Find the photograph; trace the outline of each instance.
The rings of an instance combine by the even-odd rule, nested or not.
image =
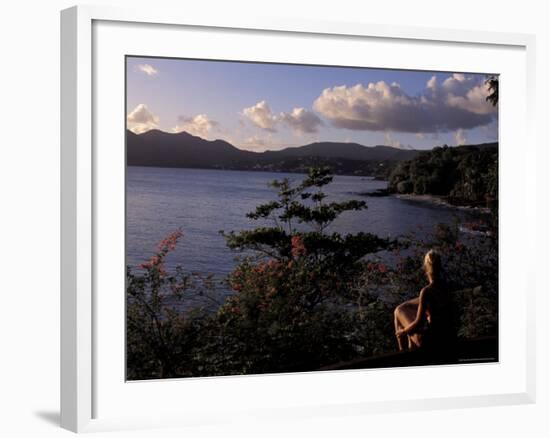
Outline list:
[[[126,266],[125,353],[127,381],[430,366],[466,366],[499,361],[499,75],[495,73],[391,69],[380,66],[287,64],[244,60],[215,60],[126,55],[125,60],[125,252]]]

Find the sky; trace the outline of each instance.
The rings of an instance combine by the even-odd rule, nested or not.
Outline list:
[[[498,109],[485,100],[488,93],[484,74],[379,69],[371,68],[298,65],[140,57],[127,57],[127,128],[137,133],[158,129],[168,132],[185,131],[209,140],[222,139],[241,149],[256,151],[275,150],[321,141],[354,142],[368,146],[385,145],[408,149],[426,149],[445,144],[450,146],[498,141]]]

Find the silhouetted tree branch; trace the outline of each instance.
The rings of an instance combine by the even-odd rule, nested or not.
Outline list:
[[[486,100],[492,104],[494,106],[498,105],[499,95],[499,79],[497,75],[491,75],[486,79],[485,83],[488,87],[488,89],[490,93],[486,98]]]

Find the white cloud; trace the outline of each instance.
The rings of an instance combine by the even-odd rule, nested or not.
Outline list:
[[[307,133],[313,133],[317,132],[319,126],[322,125],[322,121],[315,113],[304,108],[295,108],[289,113],[280,112],[279,120],[291,127],[293,131],[300,134]]]
[[[267,133],[266,135],[256,134],[251,136],[238,138],[232,138],[231,143],[244,150],[246,150],[258,152],[280,150],[288,147],[299,146],[296,144],[282,143],[275,133]]]
[[[156,76],[159,72],[156,68],[149,64],[140,64],[139,66],[138,64],[138,69],[149,76]]]
[[[478,77],[455,74],[448,77],[440,84],[435,76],[429,79],[422,93],[414,96],[407,94],[397,83],[387,84],[384,80],[366,85],[358,84],[349,87],[344,85],[324,89],[319,97],[314,101],[313,108],[323,116],[330,120],[333,126],[354,130],[387,131],[416,133],[449,132],[460,128],[465,129],[486,125],[496,118],[496,109],[485,99],[488,93],[486,84]]]
[[[263,100],[250,107],[243,109],[243,115],[249,119],[254,125],[260,128],[270,132],[276,132],[277,117],[273,114],[269,106],[265,100]]]
[[[490,114],[495,112],[495,108],[486,101],[487,89],[485,85],[478,85],[467,90],[465,95],[456,95],[451,93],[447,95],[447,104],[450,106],[459,108],[473,113],[482,115],[485,114]]]
[[[437,85],[437,77],[434,75],[428,80],[426,84],[426,88],[431,89],[435,89]]]
[[[145,104],[138,104],[127,116],[127,127],[132,131],[137,134],[138,134],[154,129],[158,128],[159,118],[150,111]]]
[[[266,131],[273,133],[277,131],[278,125],[283,124],[288,126],[296,133],[300,134],[317,132],[318,128],[322,123],[321,119],[313,112],[301,107],[294,108],[291,112],[282,112],[277,115],[273,113],[267,102],[263,100],[250,107],[244,109],[242,114],[251,121],[253,125]]]
[[[403,148],[403,144],[401,142],[394,138],[393,137],[391,132],[386,132],[384,136],[385,140],[385,145],[390,146],[396,148]]]
[[[219,122],[209,119],[206,114],[199,114],[193,117],[188,117],[180,116],[178,119],[178,125],[171,130],[174,132],[178,132],[185,131],[191,134],[204,138],[208,138],[209,134],[219,126]]]
[[[459,145],[464,145],[467,143],[467,139],[465,131],[463,129],[459,129],[455,132],[454,136],[456,143],[456,145],[461,146]]]
[[[245,139],[242,143],[242,148],[248,150],[260,152],[264,151],[269,149],[270,142],[256,135],[254,135]]]

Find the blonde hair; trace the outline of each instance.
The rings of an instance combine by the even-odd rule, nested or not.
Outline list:
[[[423,269],[426,274],[432,281],[437,279],[441,279],[442,275],[442,269],[441,258],[438,252],[432,249],[425,254],[423,261]]]

